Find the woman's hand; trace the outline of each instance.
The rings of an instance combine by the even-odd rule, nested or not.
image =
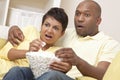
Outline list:
[[[43,48],[44,44],[44,42],[39,39],[37,39],[33,40],[30,44],[29,49],[29,51],[39,51],[39,49]]]

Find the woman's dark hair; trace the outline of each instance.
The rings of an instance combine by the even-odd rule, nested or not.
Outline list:
[[[65,31],[66,27],[67,29],[68,21],[68,17],[63,8],[59,8],[55,7],[53,8],[52,8],[43,16],[42,20],[42,24],[43,24],[46,18],[49,17],[49,16],[54,18],[62,24],[62,26],[63,30],[61,31]]]

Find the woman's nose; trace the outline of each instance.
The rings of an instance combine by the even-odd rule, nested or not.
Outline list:
[[[50,27],[46,30],[49,32],[52,32],[52,27]]]

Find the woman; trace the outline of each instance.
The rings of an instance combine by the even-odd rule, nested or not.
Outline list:
[[[64,33],[68,23],[68,17],[66,13],[65,13],[63,9],[59,8],[51,8],[43,17],[42,22],[41,29],[40,33],[32,27],[27,27],[23,32],[25,36],[25,40],[21,43],[20,44],[19,46],[15,47],[14,47],[8,42],[4,48],[3,46],[3,48],[0,52],[0,57],[2,58],[0,62],[5,67],[0,67],[1,71],[2,70],[0,74],[1,78],[2,80],[2,78],[9,69],[15,66],[17,66],[28,67],[29,65],[26,59],[26,52],[31,51],[47,50],[50,51],[54,52],[54,51],[59,48],[55,46],[54,45],[54,44]],[[46,44],[46,45],[42,47],[43,42],[47,43]],[[10,78],[8,79],[6,80],[14,80]],[[29,48],[29,44],[30,42],[30,46]],[[6,74],[9,75],[9,74],[10,73]],[[11,74],[10,77],[12,77]],[[6,70],[5,68],[6,66]],[[6,75],[5,77],[7,77]],[[39,39],[36,39],[37,38]]]

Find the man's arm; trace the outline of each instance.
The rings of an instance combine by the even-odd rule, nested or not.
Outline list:
[[[62,58],[63,63],[64,62],[67,62],[72,65],[76,66],[81,73],[85,76],[89,76],[97,79],[98,80],[102,80],[102,78],[104,75],[104,74],[106,71],[110,63],[105,61],[103,61],[99,62],[97,66],[96,67],[91,65],[84,60],[80,58],[80,57],[76,55],[74,51],[73,52],[72,48],[63,48],[58,50],[57,49],[56,53],[55,53],[58,58]]]
[[[77,59],[78,62],[76,66],[81,73],[85,76],[89,76],[97,79],[98,80],[102,80],[103,77],[107,69],[110,64],[109,62],[102,61],[98,63],[98,65],[96,67],[89,64],[80,58]]]

